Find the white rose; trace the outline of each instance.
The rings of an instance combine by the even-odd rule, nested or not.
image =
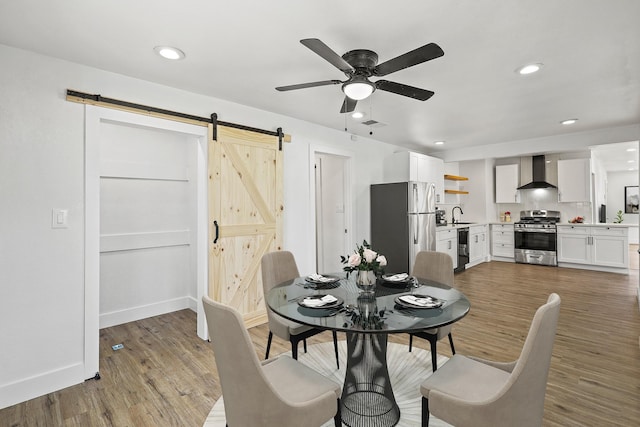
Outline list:
[[[387,261],[385,256],[383,255],[379,255],[376,259],[377,262],[383,267],[387,265]]]
[[[349,257],[348,264],[353,267],[355,267],[359,266],[361,262],[361,258],[359,254],[355,253]]]
[[[371,250],[366,248],[363,252],[363,255],[366,262],[369,263],[373,262],[376,258],[377,257],[377,253]]]

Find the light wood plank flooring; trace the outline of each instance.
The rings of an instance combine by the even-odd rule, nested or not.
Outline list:
[[[453,334],[457,352],[503,361],[517,358],[535,309],[545,302],[549,293],[556,292],[562,297],[561,311],[547,391],[544,426],[636,426],[640,419],[640,320],[636,292],[638,284],[637,253],[631,251],[634,269],[629,276],[588,271],[493,262],[480,265],[455,276],[456,286],[469,297],[473,306],[468,316],[453,327]],[[100,370],[103,379],[89,381],[0,411],[0,426],[201,426],[214,403],[221,394],[211,348],[195,335],[196,316],[192,311],[185,310],[101,330]],[[268,329],[263,325],[250,330],[258,355],[263,358]],[[275,338],[271,354],[287,351],[289,345]],[[437,347],[442,354],[451,356],[448,343],[444,342]],[[331,334],[325,332],[311,342],[331,340]],[[406,334],[389,338],[394,342],[407,343]],[[124,343],[124,350],[113,351],[110,345]],[[418,346],[428,349],[428,343],[418,339]]]

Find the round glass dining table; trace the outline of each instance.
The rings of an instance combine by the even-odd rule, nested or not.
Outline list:
[[[354,274],[347,279],[343,273],[334,275],[334,282],[318,283],[305,276],[282,283],[270,290],[266,296],[266,302],[273,311],[286,318],[315,328],[346,332],[347,339],[347,365],[341,400],[341,416],[344,424],[351,427],[369,426],[383,427],[396,425],[400,418],[400,410],[395,400],[389,377],[386,358],[387,338],[389,333],[410,333],[443,326],[456,322],[465,316],[471,307],[468,299],[460,292],[446,285],[418,278],[397,282],[386,282],[379,279],[374,292],[362,292],[356,285]]]

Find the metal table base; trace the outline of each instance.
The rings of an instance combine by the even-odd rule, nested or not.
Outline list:
[[[386,357],[387,353],[387,333],[376,333],[372,334],[348,332],[347,337],[348,356],[346,371],[341,400],[341,412],[342,422],[349,427],[391,427],[396,425],[400,418],[400,411],[394,396],[389,377]]]

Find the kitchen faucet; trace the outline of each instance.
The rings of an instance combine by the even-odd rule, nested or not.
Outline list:
[[[460,206],[456,206],[452,208],[452,224],[455,224],[457,222],[455,219],[454,212],[456,208],[459,209],[461,216],[463,213],[463,212]],[[459,222],[459,219],[458,221]]]

